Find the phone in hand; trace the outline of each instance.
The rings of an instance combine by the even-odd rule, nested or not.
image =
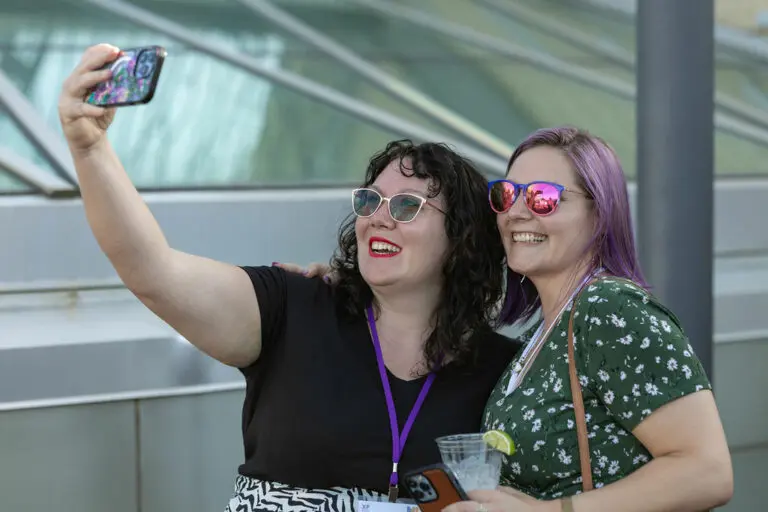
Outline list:
[[[410,472],[404,476],[404,486],[411,497],[418,505],[422,512],[437,512],[454,503],[470,499],[459,483],[454,473],[447,467],[442,464],[436,464]]]
[[[97,85],[86,97],[85,101],[96,106],[111,107],[116,107],[146,104],[153,98],[166,55],[166,49],[160,46],[147,46],[122,50],[116,59],[108,64],[103,68],[112,70],[111,78]]]

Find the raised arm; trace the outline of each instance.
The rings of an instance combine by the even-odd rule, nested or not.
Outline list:
[[[259,305],[248,275],[238,267],[174,250],[169,245],[154,217],[127,175],[106,136],[106,132],[114,117],[114,109],[106,109],[85,103],[84,98],[90,88],[110,77],[108,71],[98,70],[118,56],[118,49],[108,45],[98,45],[87,49],[77,67],[64,83],[59,102],[60,119],[76,168],[87,219],[98,243],[124,283],[146,306],[202,351],[226,364],[243,367],[253,362],[260,356],[261,334]]]

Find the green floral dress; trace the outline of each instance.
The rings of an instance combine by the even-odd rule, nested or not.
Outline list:
[[[675,316],[642,288],[623,280],[603,278],[589,286],[579,298],[574,318],[574,332],[576,363],[583,392],[594,484],[597,489],[624,477],[650,461],[651,455],[630,432],[656,409],[677,398],[711,387],[700,362],[695,355]],[[484,428],[506,431],[515,442],[516,452],[505,459],[501,483],[540,499],[552,499],[581,493],[581,475],[578,453],[578,444],[568,368],[567,341],[569,306],[549,336],[522,382],[506,397],[505,393],[516,361],[512,362],[492,393],[485,411]]]

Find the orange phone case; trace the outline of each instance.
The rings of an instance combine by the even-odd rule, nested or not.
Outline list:
[[[469,499],[451,470],[441,464],[427,467],[410,473],[405,476],[405,488],[416,502],[422,512],[439,512],[446,507],[452,504]]]

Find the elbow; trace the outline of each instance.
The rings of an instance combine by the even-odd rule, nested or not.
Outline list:
[[[728,454],[727,450],[723,456],[708,459],[698,466],[704,475],[701,481],[706,482],[701,488],[701,492],[709,496],[710,507],[715,508],[724,506],[732,499],[734,491],[734,482],[732,465],[729,452]]]

